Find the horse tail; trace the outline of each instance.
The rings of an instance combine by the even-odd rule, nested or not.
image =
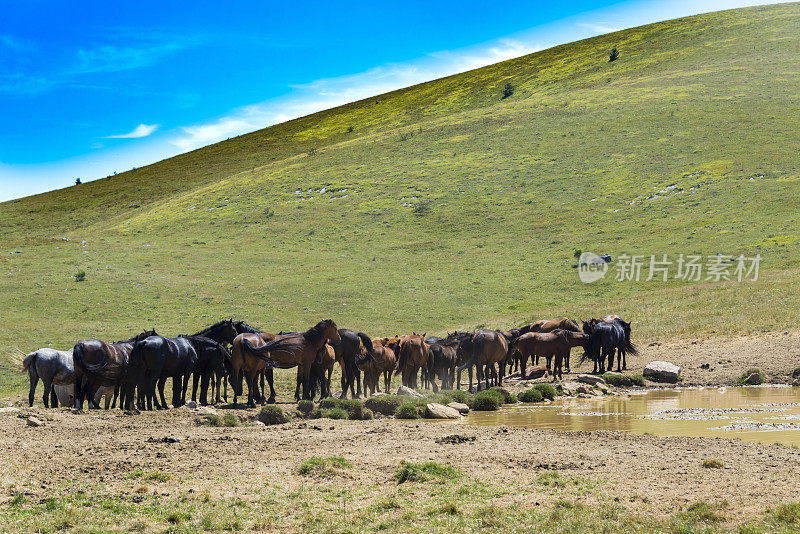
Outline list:
[[[407,358],[407,344],[401,343],[398,349],[397,367],[395,371],[395,375],[400,374],[405,366],[405,362]]]
[[[373,344],[370,338],[366,334],[362,332],[358,332],[357,335],[366,349],[367,353],[371,354],[374,352],[373,348]]]
[[[627,354],[638,355],[639,353],[637,347],[630,341],[629,337],[625,336],[624,345],[625,349],[624,349]]]
[[[248,339],[242,338],[240,341],[240,345],[243,351],[267,363],[269,367],[278,367],[278,364],[271,358],[267,354],[271,349],[280,344],[282,340],[272,340],[259,347],[253,346]]]
[[[17,348],[17,350],[20,356],[24,357],[21,363],[22,367],[22,372],[28,371],[30,367],[34,362],[39,352],[33,352],[27,355]]]
[[[579,365],[583,363],[587,358],[594,359],[594,335],[589,335],[584,345],[584,351],[579,362]]]

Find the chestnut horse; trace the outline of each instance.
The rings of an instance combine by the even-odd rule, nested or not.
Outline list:
[[[369,387],[369,394],[372,395],[376,390],[380,390],[379,384],[381,373],[384,376],[385,392],[390,394],[391,384],[391,377],[397,366],[396,350],[398,350],[399,338],[385,338],[375,339],[370,341],[366,335],[359,333],[359,336],[364,344],[367,357],[360,361],[358,365],[360,369],[364,372],[364,385],[365,395]]]
[[[242,341],[247,340],[251,346],[258,347],[263,346],[266,342],[274,340],[280,336],[263,332],[242,322],[235,322],[235,328],[239,333],[234,339],[232,344],[230,381],[234,391],[233,405],[238,403],[238,396],[242,394],[242,378],[246,380],[248,387],[248,397],[247,404],[254,407],[256,402],[262,402],[275,403],[275,394],[272,369],[264,359],[255,356],[242,348]],[[266,374],[270,386],[271,392],[269,399],[265,400],[263,388],[259,389],[258,382],[259,376],[263,377]]]
[[[98,389],[102,386],[120,387],[125,376],[129,355],[135,343],[153,335],[157,335],[153,329],[141,333],[127,340],[110,343],[94,339],[90,339],[77,343],[73,349],[73,360],[75,375],[75,409],[82,409],[84,399],[89,399],[90,407],[96,407],[94,399]],[[108,409],[108,396],[105,403]],[[121,407],[124,399],[120,399]]]
[[[428,345],[424,341],[424,335],[413,334],[400,336],[399,343],[399,347],[398,364],[396,374],[402,372],[402,384],[415,390],[417,384],[417,373],[421,368],[424,374],[427,369],[430,353]],[[421,379],[425,381],[425,375]]]
[[[540,332],[542,333],[551,332],[558,329],[576,332],[581,332],[581,328],[578,326],[577,322],[565,317],[563,317],[558,319],[542,320],[531,323],[520,330],[522,334],[530,332]],[[567,355],[565,362],[565,367],[567,372],[570,372],[570,368],[569,355]]]
[[[502,333],[492,330],[480,330],[471,336],[471,342],[467,343],[462,341],[459,347],[462,352],[466,352],[468,360],[458,368],[459,373],[465,369],[469,369],[469,390],[472,391],[472,366],[476,366],[476,376],[478,388],[480,390],[480,381],[484,379],[485,373],[485,387],[489,389],[489,374],[495,375],[497,385],[502,385],[502,376],[494,370],[495,363],[502,364],[509,355],[509,345],[508,340]]]
[[[320,387],[320,399],[326,398],[331,396],[330,386],[332,373],[336,362],[336,356],[335,351],[330,344],[326,343],[320,348],[316,359],[312,367],[312,378],[318,380]],[[299,366],[298,369],[295,394],[295,400],[300,400],[300,390],[302,378]],[[312,400],[315,394],[315,387],[312,387]]]
[[[555,361],[552,371],[553,381],[563,377],[562,372],[562,361],[567,358],[573,346],[585,346],[588,336],[582,333],[565,330],[554,330],[556,331],[542,333],[534,332],[523,334],[513,344],[515,350],[519,351],[521,358],[520,378],[527,379],[526,370],[528,357],[535,357],[537,365],[539,357],[545,357],[547,362],[546,369],[551,371],[551,362],[554,356]]]
[[[240,344],[242,350],[245,355],[252,355],[265,361],[269,367],[288,368],[298,366],[303,388],[303,398],[310,400],[312,391],[311,374],[312,366],[317,358],[318,353],[325,343],[331,341],[336,343],[341,339],[334,320],[325,319],[305,332],[297,334],[289,334],[265,343],[257,347],[250,343],[248,339],[241,339]]]

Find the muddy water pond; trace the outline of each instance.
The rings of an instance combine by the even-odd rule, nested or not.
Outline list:
[[[688,388],[635,392],[628,396],[611,396],[591,398],[573,398],[557,399],[549,404],[522,403],[504,406],[497,412],[473,412],[461,419],[463,423],[478,425],[496,425],[577,431],[610,430],[642,434],[738,438],[743,440],[767,443],[779,442],[788,445],[800,445],[800,387],[757,386],[753,387]]]

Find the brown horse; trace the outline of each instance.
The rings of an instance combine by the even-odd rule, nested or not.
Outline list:
[[[565,317],[557,319],[542,320],[531,323],[521,329],[521,333],[536,332],[547,333],[558,329],[576,332],[581,332],[581,328],[578,326],[577,322]],[[570,372],[569,356],[567,356],[565,363],[566,371]]]
[[[476,366],[476,376],[478,388],[480,390],[480,381],[484,379],[485,373],[485,385],[488,390],[490,374],[496,377],[496,385],[502,385],[502,376],[494,370],[495,363],[500,364],[505,361],[509,353],[509,346],[508,339],[500,332],[492,330],[480,330],[472,335],[470,343],[460,343],[459,350],[468,350],[467,361],[458,368],[459,373],[465,369],[469,369],[469,389],[472,390],[472,366]]]
[[[298,366],[303,388],[303,398],[310,400],[312,391],[311,370],[318,353],[324,344],[330,341],[336,343],[341,339],[334,320],[326,319],[303,333],[286,335],[257,347],[252,344],[246,339],[240,339],[240,346],[245,355],[250,354],[265,361],[269,367],[288,368]]]
[[[392,373],[396,370],[397,366],[396,350],[398,350],[399,338],[385,338],[375,339],[371,341],[371,347],[366,343],[370,340],[362,338],[365,348],[368,357],[364,358],[358,365],[360,369],[364,372],[364,384],[365,394],[368,387],[370,396],[376,391],[380,390],[379,384],[381,373],[384,376],[385,392],[390,394]]]
[[[75,409],[82,409],[84,399],[89,399],[89,407],[97,407],[94,403],[95,396],[100,387],[109,386],[116,389],[120,387],[125,376],[128,362],[128,357],[135,343],[151,336],[157,335],[153,329],[141,333],[127,340],[109,343],[94,339],[90,339],[77,343],[73,349],[73,361],[75,373]],[[110,400],[107,395],[105,408],[108,409]],[[125,399],[120,399],[121,407]]]
[[[233,341],[231,355],[231,372],[230,381],[234,391],[233,404],[238,404],[237,397],[242,394],[242,378],[244,378],[248,386],[248,398],[247,405],[254,406],[257,401],[275,403],[275,390],[270,379],[271,394],[269,400],[265,399],[263,390],[259,390],[258,381],[259,376],[263,376],[268,366],[268,362],[261,358],[255,356],[250,352],[243,350],[242,342],[246,340],[252,347],[261,347],[267,342],[276,340],[279,336],[269,333],[261,332],[254,328],[246,325],[237,323],[237,327],[246,331],[237,335]]]
[[[336,361],[336,354],[334,349],[330,344],[325,343],[318,352],[316,360],[312,367],[314,377],[319,381],[320,387],[320,399],[326,398],[331,396],[330,386],[332,374]],[[302,375],[298,366],[295,395],[296,400],[300,400],[300,389],[302,381]],[[314,396],[312,387],[312,397]]]
[[[555,364],[552,370],[553,381],[563,377],[562,372],[562,361],[568,358],[571,348],[575,346],[584,346],[588,338],[587,334],[565,330],[557,330],[543,333],[535,332],[524,334],[514,342],[514,347],[521,355],[521,372],[520,377],[526,377],[526,369],[528,357],[535,357],[537,365],[539,357],[545,357],[547,362],[546,369],[550,371],[553,357],[555,357]]]
[[[400,336],[399,341],[399,349],[398,364],[396,374],[402,372],[402,384],[415,390],[417,383],[417,373],[421,368],[424,372],[427,368],[430,355],[429,347],[424,340],[424,335],[413,334]]]

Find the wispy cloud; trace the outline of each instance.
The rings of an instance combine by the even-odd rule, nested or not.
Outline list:
[[[188,47],[190,43],[183,40],[177,40],[172,42],[154,43],[149,43],[138,46],[118,46],[108,45],[76,50],[76,63],[71,70],[71,74],[83,74],[103,72],[115,72],[136,69],[152,65],[165,57]]]
[[[24,51],[31,50],[36,47],[30,41],[26,40],[7,34],[0,34],[0,44],[4,47],[9,48],[16,51]]]
[[[614,32],[619,31],[624,28],[611,26],[605,23],[591,23],[585,22],[583,23],[576,23],[577,26],[589,29],[590,30],[599,34],[613,33]]]
[[[290,86],[293,92],[285,98],[239,108],[224,116],[206,123],[183,127],[180,134],[170,141],[174,146],[186,151],[282,122],[369,97],[438,78],[466,71],[538,51],[540,48],[520,41],[505,39],[487,46],[474,48],[464,51],[443,51],[431,54],[417,61],[384,65],[364,72],[332,78],[320,79],[309,83]]]
[[[144,124],[140,124],[130,132],[124,134],[112,135],[103,138],[110,139],[127,139],[147,137],[153,133],[158,129],[160,125],[156,124],[150,125]]]

